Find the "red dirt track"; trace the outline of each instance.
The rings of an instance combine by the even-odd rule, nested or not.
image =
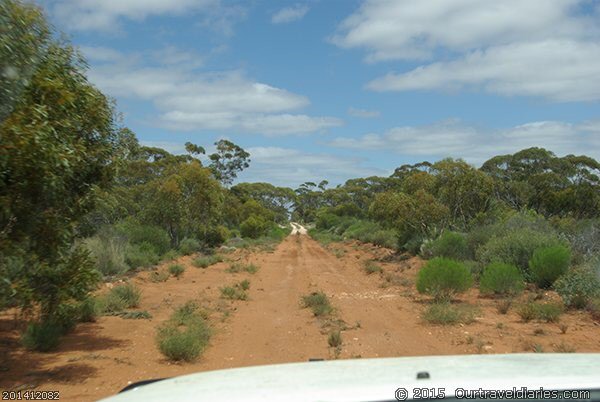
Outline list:
[[[460,302],[478,306],[480,312],[474,324],[451,326],[430,325],[420,318],[429,301],[414,290],[414,277],[422,262],[417,257],[402,261],[378,262],[386,273],[395,275],[398,285],[383,287],[383,276],[376,274],[368,275],[361,269],[365,260],[386,258],[392,251],[353,242],[331,245],[328,250],[306,235],[290,235],[272,252],[250,252],[242,249],[226,255],[226,259],[253,263],[261,268],[256,274],[225,272],[230,263],[225,262],[203,269],[193,267],[189,256],[178,260],[187,269],[179,280],[172,278],[163,283],[151,283],[148,272],[139,273],[131,280],[143,291],[139,309],[152,313],[152,319],[129,320],[118,317],[100,317],[96,323],[81,324],[63,339],[58,350],[50,353],[28,353],[19,345],[17,324],[10,312],[0,315],[0,390],[59,390],[61,401],[92,401],[114,394],[129,383],[144,379],[168,377],[201,371],[264,364],[306,361],[310,358],[336,358],[326,342],[331,326],[342,326],[343,343],[338,358],[345,358],[485,353],[503,353],[531,351],[534,344],[540,344],[546,352],[552,352],[560,345],[569,345],[579,352],[600,352],[600,327],[585,312],[568,312],[561,317],[561,324],[568,325],[567,334],[562,334],[557,324],[543,323],[522,323],[514,310],[503,316],[496,311],[496,300],[479,297],[475,288],[460,298]],[[206,351],[195,363],[170,363],[159,352],[155,343],[156,328],[169,317],[174,308],[193,299],[209,312],[214,334]],[[330,319],[318,319],[300,305],[300,297],[320,289],[329,296],[335,310]],[[219,288],[244,279],[250,280],[249,300],[231,302],[220,299]],[[331,253],[335,248],[340,258]]]

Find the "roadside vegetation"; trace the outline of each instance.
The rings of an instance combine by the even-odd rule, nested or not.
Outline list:
[[[158,328],[156,336],[156,342],[162,354],[170,360],[192,362],[204,351],[210,339],[212,332],[205,318],[196,303],[192,302],[188,302],[175,310],[168,321]]]
[[[308,295],[302,297],[301,302],[302,308],[310,308],[312,311],[314,316],[318,317],[323,316],[329,315],[333,312],[333,308],[326,294],[320,291],[318,292],[314,292]]]
[[[163,149],[141,145],[133,131],[121,125],[115,103],[87,80],[87,63],[78,50],[52,28],[37,5],[16,0],[4,0],[0,5],[8,27],[1,37],[0,62],[5,66],[19,66],[20,78],[0,81],[0,172],[0,310],[15,309],[24,320],[22,344],[34,350],[51,350],[78,322],[94,320],[98,314],[122,314],[139,303],[139,294],[133,285],[121,285],[94,300],[90,296],[103,280],[115,282],[139,270],[150,270],[149,279],[157,284],[185,274],[177,259],[188,254],[196,267],[205,268],[224,260],[220,255],[242,247],[270,251],[290,232],[289,219],[312,226],[308,233],[322,243],[355,239],[409,255],[419,255],[428,261],[417,276],[416,289],[433,301],[429,314],[436,321],[454,321],[455,312],[448,303],[476,286],[485,297],[498,297],[499,311],[517,310],[524,320],[556,321],[562,312],[545,301],[520,306],[511,301],[525,289],[557,291],[565,308],[586,311],[594,320],[600,320],[600,163],[584,155],[557,156],[552,151],[535,147],[491,158],[477,168],[458,158],[399,166],[389,177],[355,178],[332,188],[327,181],[303,183],[295,189],[264,183],[236,183],[237,175],[249,167],[251,154],[236,144],[224,139],[210,145],[214,152],[207,155],[204,146],[185,143],[185,153],[175,155]],[[201,332],[191,320],[189,325],[164,329],[161,344],[181,345]],[[303,304],[317,316],[331,314],[332,308],[325,294],[317,292],[303,298]],[[245,300],[247,288],[241,283],[220,289],[224,298]],[[229,272],[256,272],[257,266],[232,264]],[[369,274],[382,272],[377,264],[367,263],[364,271]],[[168,269],[153,270],[160,262],[169,262]],[[398,279],[383,275],[388,284]]]

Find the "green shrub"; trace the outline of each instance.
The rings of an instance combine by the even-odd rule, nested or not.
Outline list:
[[[169,266],[169,273],[175,277],[178,278],[184,273],[185,269],[185,267],[179,264],[174,264]]]
[[[235,264],[231,264],[227,270],[227,272],[232,273],[238,273],[244,271],[252,274],[256,273],[259,269],[259,267],[253,264],[247,264],[233,263]]]
[[[80,322],[95,322],[97,318],[100,313],[100,306],[99,302],[96,298],[92,297],[88,297],[80,303],[79,308]]]
[[[196,258],[192,263],[195,266],[201,268],[206,268],[209,266],[223,261],[223,260],[222,256],[218,255],[212,255],[208,256],[205,256]]]
[[[125,260],[126,243],[122,239],[115,237],[99,236],[95,236],[85,240],[84,242],[85,246],[90,252],[95,261],[95,268],[105,276],[118,275],[126,272],[129,268]]]
[[[329,212],[321,211],[317,213],[315,223],[315,228],[321,230],[326,230],[331,228],[335,226],[339,223],[341,219],[339,216]]]
[[[175,250],[170,250],[163,254],[160,258],[161,261],[171,261],[176,259],[181,256],[179,252]]]
[[[461,323],[468,324],[474,321],[475,314],[476,310],[470,307],[460,306],[455,306],[449,303],[446,302],[442,303],[434,303],[424,312],[423,317],[426,321],[433,324],[450,325]]]
[[[424,247],[423,253],[425,257],[444,257],[459,260],[465,260],[470,258],[469,248],[465,236],[455,232],[449,231],[445,231],[440,237],[428,243]]]
[[[589,312],[593,319],[600,322],[600,297],[596,297],[591,300],[588,303],[585,309]]]
[[[328,339],[328,344],[330,347],[337,348],[341,346],[343,342],[342,338],[341,333],[340,331],[334,331],[329,334]]]
[[[591,300],[600,296],[600,280],[597,273],[590,267],[585,266],[570,270],[554,283],[554,288],[562,298],[566,306],[581,309],[586,307]]]
[[[558,238],[553,232],[540,232],[527,228],[522,229],[516,229],[503,235],[491,238],[484,246],[480,247],[477,253],[478,260],[486,265],[495,262],[501,262],[517,266],[521,271],[526,281],[532,280],[529,268],[529,261],[532,257],[535,251],[540,248],[555,246],[561,244]]]
[[[363,268],[365,272],[369,275],[375,273],[380,273],[383,271],[381,267],[373,262],[374,261],[366,261]]]
[[[246,280],[231,286],[220,288],[222,298],[233,300],[247,300],[248,296],[246,292],[249,289],[250,283]]]
[[[515,295],[522,292],[524,288],[524,280],[519,270],[516,266],[499,262],[494,262],[486,267],[480,279],[480,291],[484,294]]]
[[[167,252],[171,247],[171,242],[168,233],[163,229],[157,226],[141,224],[128,219],[116,226],[119,233],[126,237],[129,242],[134,245],[146,244],[152,251],[156,255],[161,255]]]
[[[199,305],[194,301],[191,300],[176,308],[171,316],[170,320],[178,326],[182,325],[186,325],[191,319],[192,321],[197,314],[199,307]]]
[[[558,322],[559,318],[563,311],[562,305],[554,303],[545,303],[547,304],[529,302],[520,306],[516,311],[523,321],[528,322],[532,320],[538,320],[548,322]]]
[[[159,349],[165,356],[171,360],[178,361],[192,361],[196,359],[206,347],[211,335],[211,331],[205,320],[200,314],[196,313],[197,305],[191,301],[176,310],[169,321],[165,323],[158,329],[156,338]]]
[[[200,243],[198,240],[191,238],[184,238],[181,242],[179,246],[179,252],[184,255],[190,255],[199,252],[201,247]]]
[[[170,276],[169,272],[165,270],[159,270],[155,271],[152,271],[149,276],[151,281],[155,283],[158,283],[167,281]]]
[[[217,225],[219,226],[209,227],[208,230],[202,234],[202,239],[208,247],[217,247],[221,245],[227,241],[231,237],[231,233],[227,227],[221,225]]]
[[[560,276],[566,273],[570,265],[571,255],[570,251],[567,247],[559,245],[535,250],[535,251],[529,263],[532,278],[539,287],[544,288],[550,288]]]
[[[142,267],[146,268],[158,264],[160,260],[159,255],[155,251],[153,247],[148,243],[142,243],[140,244],[131,244],[127,247],[126,252],[126,261],[129,266],[133,269]]]
[[[261,216],[254,215],[250,215],[247,219],[240,224],[240,229],[242,237],[246,238],[246,237],[250,238],[255,239],[262,236],[266,234],[269,229],[271,225],[266,219]]]
[[[48,320],[60,326],[63,334],[71,331],[76,325],[80,320],[80,305],[73,303],[61,303],[56,309],[53,314]]]
[[[107,307],[106,302],[110,302],[116,309],[111,309],[113,310],[108,312],[115,312],[123,310],[125,308],[129,308],[138,307],[141,295],[141,291],[135,285],[131,284],[124,284],[115,287],[106,295],[104,307],[105,307],[105,312]]]
[[[128,311],[130,312],[125,312],[119,315],[123,318],[126,319],[150,319],[153,317],[152,316],[149,312],[145,311]]]
[[[309,295],[302,297],[301,302],[303,308],[310,308],[315,316],[322,316],[330,314],[333,310],[329,300],[325,293],[321,292],[314,292]]]
[[[104,314],[113,314],[121,312],[127,307],[126,302],[120,296],[113,292],[110,292],[105,295],[99,299],[99,310]]]
[[[63,333],[61,325],[55,322],[43,322],[29,323],[21,338],[21,342],[26,349],[33,351],[47,352],[53,350],[58,346],[60,338]]]
[[[457,261],[441,257],[436,257],[428,262],[418,273],[416,285],[418,292],[432,295],[436,301],[448,300],[456,294],[464,292],[472,286],[473,280],[469,269],[463,264]]]
[[[397,240],[395,231],[391,230],[386,230],[382,229],[374,232],[368,237],[367,236],[368,241],[376,245],[392,249],[396,248]]]
[[[128,284],[121,285],[117,286],[110,291],[115,294],[123,300],[125,301],[127,309],[128,308],[138,307],[141,295],[141,292],[139,288],[133,284],[128,283]]]

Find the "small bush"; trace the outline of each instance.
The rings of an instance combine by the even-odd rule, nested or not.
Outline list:
[[[140,224],[131,220],[127,220],[116,226],[118,232],[122,235],[126,237],[130,244],[135,245],[139,245],[146,244],[145,248],[149,249],[156,255],[161,255],[167,252],[171,247],[171,242],[168,233],[162,228],[157,226]]]
[[[141,292],[139,288],[133,284],[128,283],[114,287],[110,292],[113,293],[125,302],[126,308],[138,307],[141,295]]]
[[[168,251],[160,257],[160,261],[172,261],[176,259],[182,255],[177,251],[175,250],[170,250]]]
[[[55,322],[43,322],[39,323],[30,323],[27,327],[21,338],[21,342],[26,349],[33,351],[47,352],[53,350],[58,346],[60,338],[63,333],[61,325]]]
[[[209,227],[207,231],[203,235],[202,239],[205,244],[209,247],[217,247],[221,245],[227,241],[231,236],[231,232],[225,226],[219,225],[214,227]]]
[[[570,251],[566,246],[557,246],[542,248],[535,251],[529,263],[532,278],[539,287],[544,288],[550,288],[560,276],[566,273],[569,267],[571,256]]]
[[[423,250],[424,257],[428,258],[433,257],[444,257],[459,260],[466,260],[470,258],[469,248],[465,236],[455,232],[449,231],[445,231],[440,237],[424,245]]]
[[[126,250],[126,256],[125,258],[127,263],[132,269],[141,268],[145,268],[150,267],[159,263],[160,259],[158,254],[154,250],[152,246],[148,243],[142,243],[140,244],[133,244],[128,246]]]
[[[220,288],[222,298],[232,300],[247,300],[248,296],[244,289],[242,289],[240,284],[235,284],[237,285]]]
[[[260,237],[266,234],[269,229],[270,224],[264,217],[255,215],[250,215],[247,219],[240,224],[240,229],[242,237],[246,238],[247,237],[253,239]]]
[[[230,265],[230,266],[227,270],[227,272],[232,273],[247,272],[253,274],[257,272],[259,268],[256,265],[252,264],[245,264],[235,263]]]
[[[321,292],[314,292],[309,295],[302,297],[301,302],[303,308],[310,308],[315,316],[322,316],[330,314],[333,310],[328,298],[325,293]]]
[[[211,256],[206,256],[200,257],[195,259],[192,264],[197,267],[202,268],[207,268],[207,267],[223,261],[223,258],[219,255],[209,255]]]
[[[104,314],[113,314],[121,312],[127,307],[126,302],[114,292],[110,292],[105,295],[99,299],[99,306],[100,311]]]
[[[123,318],[126,319],[150,319],[153,317],[152,316],[149,312],[145,311],[128,311],[130,312],[125,312],[119,315]]]
[[[441,257],[436,257],[428,262],[418,273],[416,287],[419,292],[432,295],[436,301],[449,300],[453,295],[464,292],[471,287],[473,282],[471,274],[468,268],[463,264],[457,261]]]
[[[169,272],[165,270],[159,270],[155,271],[152,271],[149,276],[150,280],[155,283],[158,283],[167,281],[170,276]]]
[[[184,322],[180,323],[173,319],[165,323],[158,329],[156,338],[159,349],[168,359],[175,361],[194,361],[203,351],[207,345],[211,335],[210,329],[204,319],[200,316],[196,314],[191,314]]]
[[[395,231],[391,230],[385,230],[381,229],[374,232],[368,237],[368,241],[376,245],[392,249],[396,248],[397,242],[396,235]]]
[[[115,237],[110,237],[106,236],[95,236],[84,241],[86,247],[90,252],[95,261],[96,269],[101,272],[104,276],[118,275],[126,272],[129,268],[126,262],[125,257],[126,244],[122,239]]]
[[[239,283],[239,288],[245,291],[249,289],[250,287],[250,282],[248,280],[244,280],[240,282]]]
[[[527,303],[520,306],[517,311],[518,314],[524,322],[528,322],[532,320],[538,320],[548,322],[558,322],[559,318],[563,311],[562,305],[551,303],[544,304],[538,303]]]
[[[184,325],[194,318],[200,306],[194,301],[191,300],[178,307],[171,316],[170,320],[177,325]]]
[[[330,347],[337,348],[341,346],[343,342],[341,332],[339,331],[334,331],[329,334],[328,339],[328,344]]]
[[[106,314],[116,314],[122,312],[124,309],[129,308],[138,307],[141,295],[141,291],[134,284],[123,284],[115,287],[109,292],[99,299],[99,310]]]
[[[593,299],[587,304],[586,309],[589,312],[593,319],[600,322],[600,297],[598,297]]]
[[[196,253],[200,250],[201,246],[199,241],[195,239],[191,238],[184,238],[181,242],[179,246],[179,252],[184,255],[190,255]]]
[[[555,346],[554,351],[557,353],[574,353],[577,351],[576,350],[573,346],[566,344],[563,342],[561,342],[561,343]]]
[[[59,325],[62,329],[63,334],[68,332],[72,330],[81,317],[80,306],[79,304],[69,303],[63,303],[58,306],[53,315],[49,320]]]
[[[364,271],[369,275],[376,273],[382,273],[383,271],[381,267],[372,261],[366,261],[363,267]]]
[[[542,232],[527,228],[521,228],[501,234],[503,235],[493,237],[484,245],[478,249],[477,254],[478,260],[487,265],[493,262],[501,262],[517,266],[527,281],[532,279],[529,268],[529,262],[535,251],[540,248],[555,246],[561,244],[557,235],[551,232]]]
[[[580,267],[569,271],[554,283],[554,287],[562,298],[566,306],[579,309],[585,308],[590,301],[596,297],[600,296],[600,280],[597,273],[590,268],[586,267]]]
[[[451,325],[461,323],[467,324],[474,321],[475,311],[474,309],[462,306],[455,306],[449,303],[434,303],[423,313],[423,318],[430,323],[444,325]]]
[[[519,270],[516,266],[499,262],[495,262],[486,267],[480,279],[480,291],[484,294],[515,295],[522,292],[524,288],[524,280]]]
[[[185,267],[179,264],[174,264],[169,266],[169,273],[175,277],[178,278],[184,273],[185,269]]]
[[[100,307],[99,303],[97,299],[93,297],[89,297],[80,303],[79,308],[79,316],[81,322],[95,322],[97,318],[100,313]]]
[[[507,314],[511,307],[513,303],[511,299],[505,299],[500,301],[499,301],[497,305],[497,312],[504,315]]]

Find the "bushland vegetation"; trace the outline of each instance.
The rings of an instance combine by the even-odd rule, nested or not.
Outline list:
[[[527,287],[556,290],[568,308],[586,309],[597,318],[600,293],[600,165],[593,157],[570,155],[560,157],[545,148],[528,148],[512,154],[493,157],[478,168],[458,159],[445,159],[434,163],[428,162],[400,166],[390,177],[373,177],[351,180],[334,188],[327,188],[327,183],[306,183],[298,189],[294,217],[314,226],[308,233],[323,243],[348,239],[355,239],[395,249],[399,253],[418,255],[428,260],[417,279],[417,289],[422,293],[431,295],[435,301],[444,303],[474,285],[479,286],[482,294],[506,299],[501,304],[509,307],[512,299]],[[440,306],[427,314],[434,316],[447,311],[449,306]],[[524,309],[535,310],[534,316],[539,315],[539,307]],[[550,315],[554,320],[556,308]]]
[[[87,64],[80,52],[48,24],[42,11],[33,4],[16,0],[0,2],[0,19],[5,30],[0,34],[0,69],[3,75],[0,88],[0,309],[18,308],[29,325],[25,330],[24,344],[45,344],[40,349],[49,350],[57,344],[57,338],[75,325],[62,325],[81,317],[79,309],[102,280],[199,252],[209,255],[213,249],[229,242],[245,244],[267,238],[279,240],[287,234],[288,206],[293,204],[296,195],[293,190],[264,183],[233,183],[239,172],[251,165],[250,153],[226,139],[215,143],[216,151],[208,156],[202,146],[186,143],[186,154],[174,155],[160,148],[142,146],[132,131],[122,125],[114,102],[87,80]],[[169,270],[174,276],[182,275],[181,267],[174,263]],[[200,261],[199,266],[214,264],[216,260]]]

